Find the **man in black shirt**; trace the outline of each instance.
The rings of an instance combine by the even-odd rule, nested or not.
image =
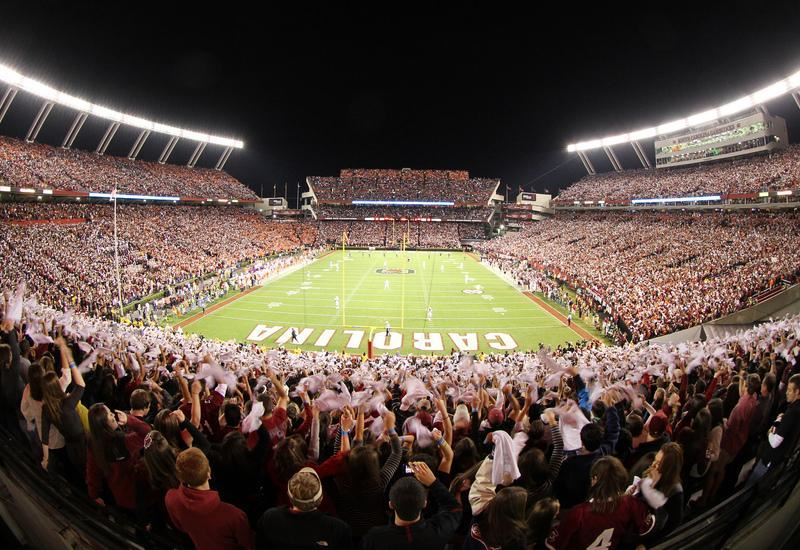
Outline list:
[[[780,465],[796,446],[800,435],[800,374],[795,374],[788,381],[786,392],[786,398],[787,406],[785,411],[777,417],[768,433],[766,443],[759,454],[759,459],[748,480],[748,484],[755,483],[770,469]]]
[[[362,539],[362,550],[393,550],[397,549],[432,550],[440,550],[450,539],[458,528],[462,513],[461,504],[435,476],[425,462],[412,462],[408,464],[414,473],[414,477],[405,477],[397,481],[392,487],[389,494],[390,506],[394,511],[394,520],[390,525],[372,528]],[[429,490],[427,497],[433,501],[438,512],[429,519],[422,518],[422,512],[427,502],[425,487]]]
[[[307,550],[323,548],[330,550],[351,550],[353,546],[351,529],[346,523],[339,519],[327,515],[316,510],[323,498],[323,492],[319,475],[311,468],[306,467],[297,472],[289,481],[287,490],[291,505],[272,508],[264,512],[258,523],[256,537],[257,548],[264,549]]]

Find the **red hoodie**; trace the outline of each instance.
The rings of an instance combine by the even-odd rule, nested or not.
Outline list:
[[[173,525],[190,536],[197,550],[232,549],[251,549],[255,547],[253,536],[245,513],[236,507],[221,501],[217,491],[193,489],[182,485],[177,489],[172,489],[167,492],[165,499],[166,507]]]

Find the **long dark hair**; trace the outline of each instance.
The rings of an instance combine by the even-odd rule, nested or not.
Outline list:
[[[28,380],[30,396],[34,401],[41,402],[43,399],[43,390],[42,383],[45,372],[44,367],[37,362],[31,364],[28,370]]]
[[[658,469],[661,475],[659,481],[655,484],[655,488],[664,494],[670,496],[672,492],[680,483],[683,464],[683,451],[679,444],[674,442],[670,442],[662,446],[659,452],[663,455]]]
[[[276,470],[281,479],[287,481],[305,465],[308,447],[304,439],[298,436],[291,436],[281,441],[275,450],[274,462]]]
[[[49,419],[57,428],[61,429],[61,404],[65,397],[65,394],[61,387],[58,376],[53,372],[47,372],[42,379],[43,412],[47,415]]]
[[[146,437],[143,457],[145,467],[148,473],[150,486],[154,489],[162,491],[166,491],[169,489],[177,488],[180,484],[177,477],[176,470],[176,462],[177,454],[175,449],[164,436],[158,430],[151,430]]]
[[[707,407],[711,415],[711,429],[719,425],[724,425],[724,405],[723,401],[719,398],[714,398],[709,401]]]
[[[372,445],[366,446],[361,445],[352,449],[347,458],[347,463],[348,473],[352,486],[356,491],[376,486],[380,483],[380,465],[378,452]]]
[[[178,420],[176,416],[168,409],[163,409],[156,414],[154,421],[154,428],[159,431],[174,448],[179,451],[187,448],[187,446],[182,438]]]
[[[610,456],[606,456],[596,461],[592,466],[590,476],[593,483],[588,494],[592,500],[592,510],[596,513],[608,514],[615,510],[618,502],[627,488],[628,476],[627,471],[619,459]]]
[[[0,368],[5,369],[10,368],[12,361],[13,355],[10,346],[7,344],[0,344]]]
[[[477,518],[480,531],[481,538],[485,544],[495,547],[502,547],[525,543],[527,536],[526,508],[527,498],[527,491],[521,487],[506,487],[499,491]]]
[[[95,461],[105,474],[109,473],[111,463],[129,458],[130,454],[125,444],[125,435],[121,430],[111,428],[108,422],[109,409],[102,403],[96,403],[89,409],[88,420],[90,431],[90,442]]]
[[[560,504],[558,500],[553,498],[544,498],[538,500],[534,505],[527,519],[529,534],[528,541],[534,545],[534,548],[544,548],[551,531],[553,522],[560,509]]]

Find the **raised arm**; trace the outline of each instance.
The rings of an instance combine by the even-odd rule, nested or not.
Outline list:
[[[267,377],[270,379],[278,397],[276,405],[276,408],[285,408],[288,406],[289,398],[282,379],[276,374],[272,368],[267,368]]]
[[[448,446],[452,445],[453,431],[451,419],[447,410],[445,399],[437,399],[435,403],[438,410],[442,418],[444,432],[443,436],[448,445]]]

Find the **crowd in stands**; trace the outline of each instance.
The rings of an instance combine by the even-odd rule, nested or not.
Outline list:
[[[381,221],[350,221],[323,221],[318,224],[320,244],[329,244],[342,245],[342,235],[346,235],[347,243],[352,246],[400,247],[405,233],[409,234],[405,246],[417,248],[460,248],[462,239],[485,239],[485,224],[475,223],[426,222],[396,223]]]
[[[639,198],[674,197],[728,193],[754,193],[763,191],[796,189],[800,180],[800,145],[790,145],[785,150],[734,161],[723,161],[682,168],[629,170],[605,173],[585,177],[559,193],[554,203],[570,203],[576,200],[599,200],[614,201]]]
[[[136,305],[135,311],[126,315],[127,320],[133,323],[155,323],[171,315],[177,318],[192,312],[205,313],[207,306],[231,292],[242,292],[263,283],[271,277],[293,266],[313,260],[320,251],[317,249],[309,249],[304,252],[258,260],[239,268],[234,267],[223,269],[208,277],[189,280],[173,287],[168,286],[164,288],[163,297]]]
[[[119,193],[146,195],[249,200],[258,200],[257,195],[240,182],[225,172],[198,167],[190,168],[184,165],[164,164],[91,153],[72,149],[67,149],[0,136],[0,181],[11,186],[111,193],[116,188]]]
[[[270,222],[256,212],[236,207],[118,205],[117,231],[122,301],[126,304],[170,285],[271,255],[290,253],[313,244],[317,238],[315,226],[308,224]],[[25,280],[32,293],[44,302],[59,307],[91,312],[96,315],[109,315],[117,299],[113,214],[113,207],[109,205],[70,204],[61,211],[60,205],[29,203],[0,203],[0,255],[4,258],[25,258],[21,261],[5,261],[0,264],[0,285],[11,286]],[[22,225],[8,221],[14,219],[57,221],[76,217],[88,220],[83,223],[61,225],[57,223]]]
[[[198,548],[245,548],[574,549],[649,546],[668,536],[691,516],[728,497],[741,477],[747,485],[782,467],[795,451],[800,433],[800,316],[770,323],[735,335],[692,344],[606,347],[589,344],[487,356],[402,357],[388,355],[373,359],[324,352],[295,354],[229,342],[214,342],[155,327],[135,328],[77,314],[72,316],[40,305],[20,293],[7,293],[0,331],[0,404],[3,425],[50,475],[60,475],[99,507],[117,507],[152,533],[183,534]]]
[[[315,209],[320,219],[339,219],[346,218],[362,220],[368,217],[379,218],[388,218],[397,220],[404,219],[431,218],[447,220],[486,221],[492,212],[492,208],[481,208],[443,207],[439,208],[425,207],[410,207],[406,208],[398,207],[368,206],[333,206],[323,205]]]
[[[524,279],[534,272],[544,273],[579,289],[594,302],[596,308],[624,325],[627,336],[636,342],[711,320],[745,307],[750,297],[784,279],[795,281],[800,273],[800,217],[795,213],[778,214],[758,213],[634,213],[560,215],[553,219],[525,225],[524,229],[479,245],[489,261],[504,260],[513,276]]]
[[[487,204],[499,184],[499,180],[491,179],[470,178],[466,171],[413,170],[358,170],[342,170],[339,177],[309,177],[308,182],[319,203],[348,203],[353,200],[410,200],[451,201],[461,204]]]

